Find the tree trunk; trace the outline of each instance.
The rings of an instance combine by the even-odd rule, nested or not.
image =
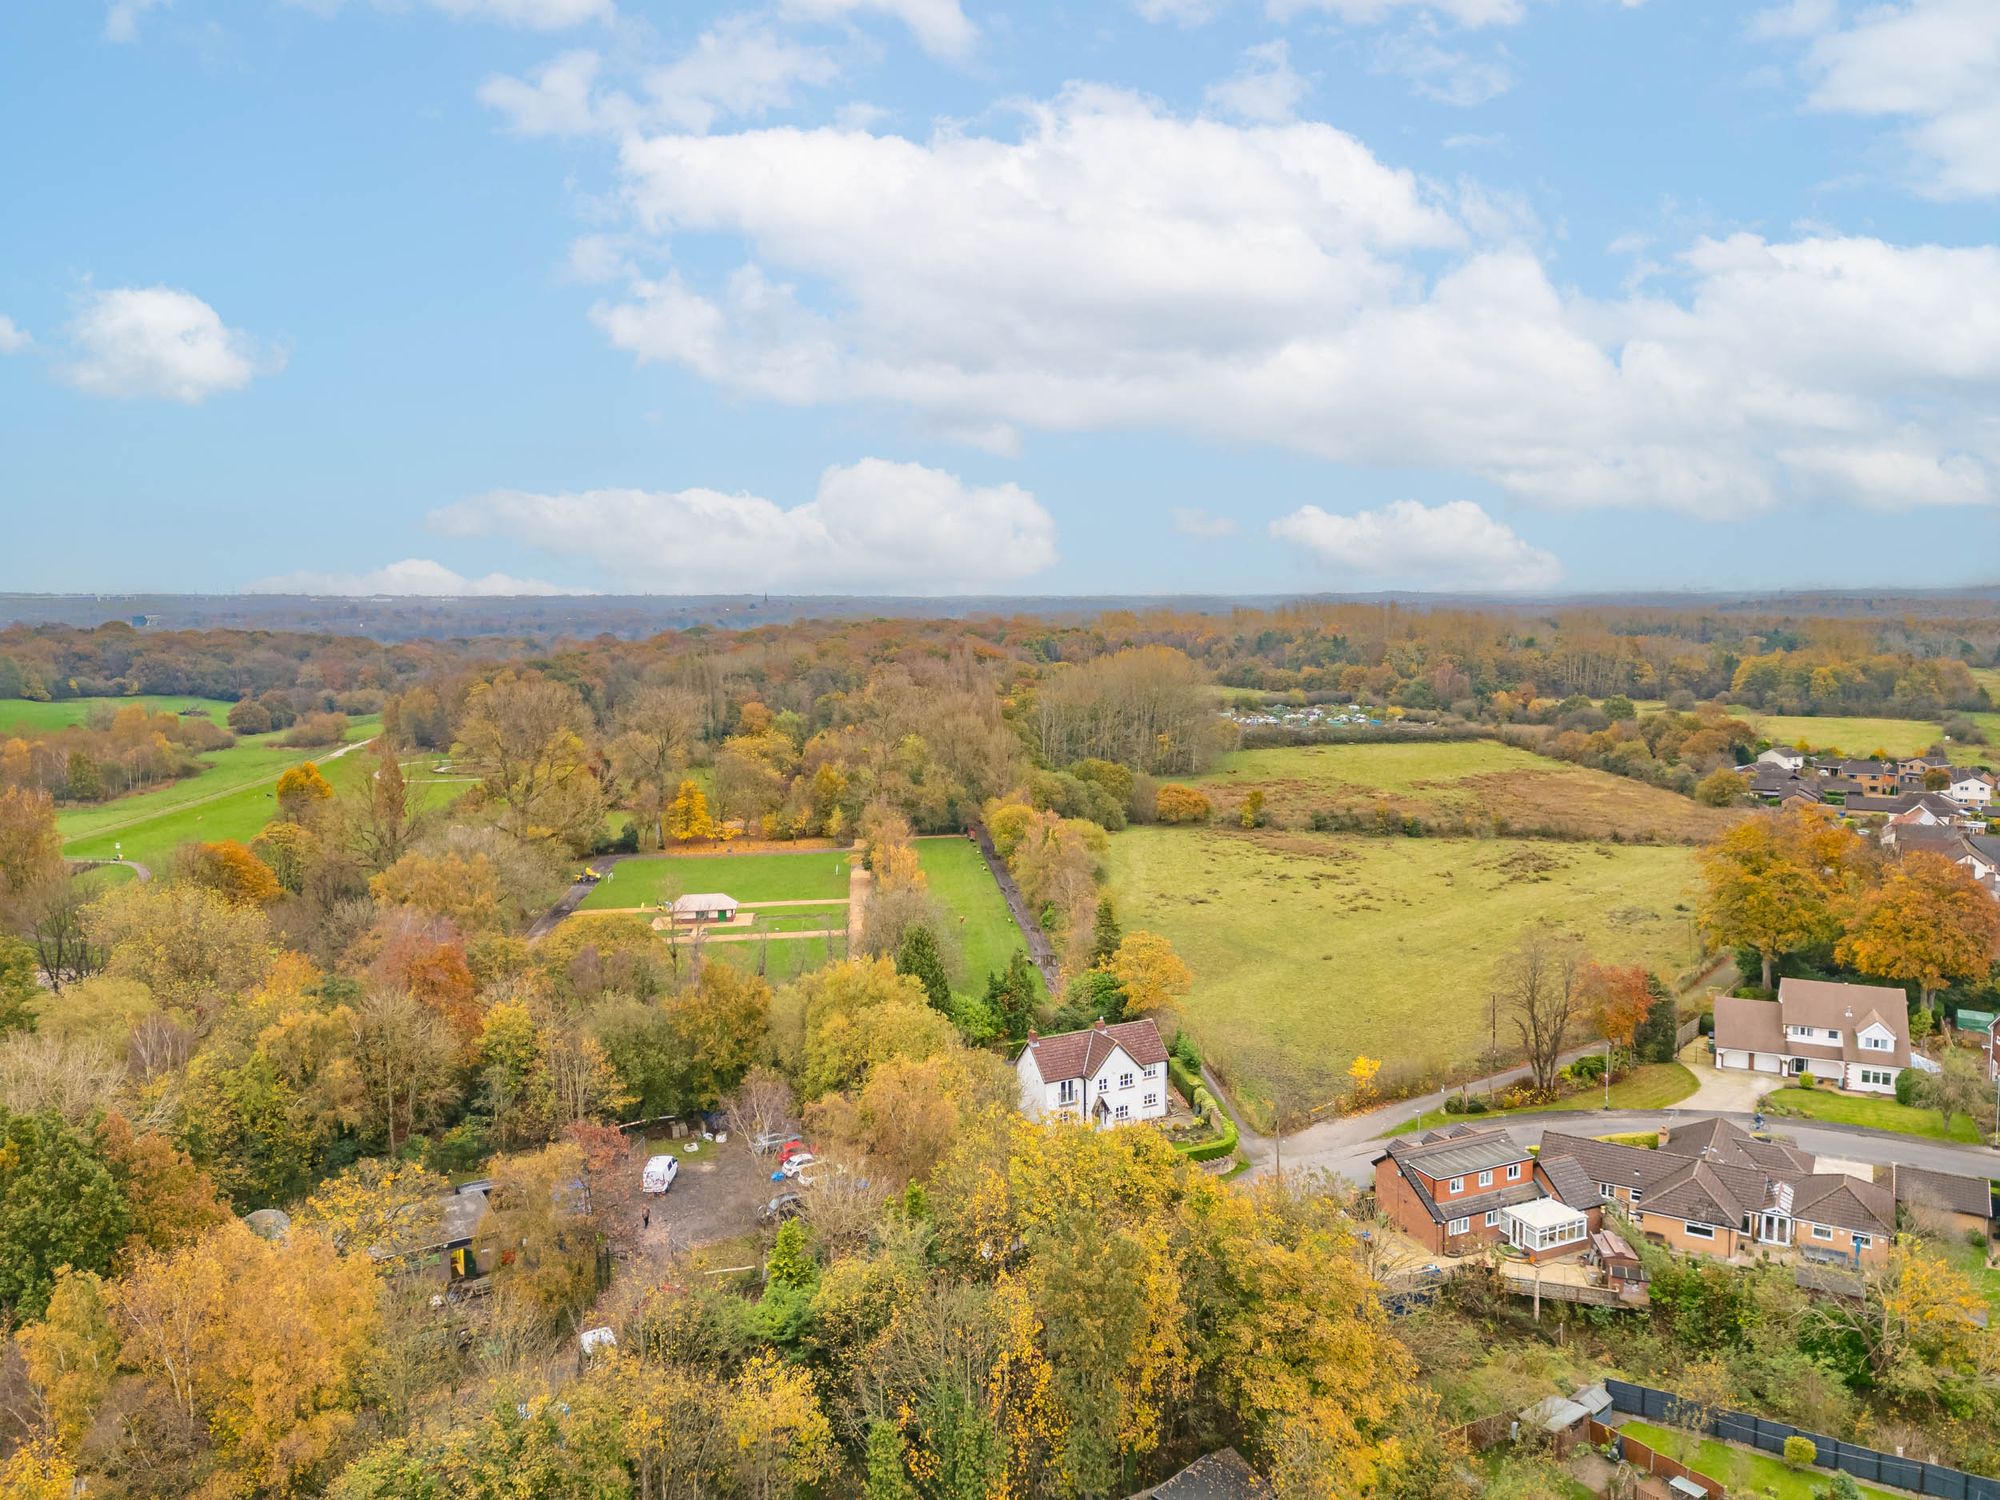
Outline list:
[[[1762,988],[1770,992],[1774,987],[1774,971],[1775,953],[1770,950],[1765,950],[1761,953],[1762,965]]]

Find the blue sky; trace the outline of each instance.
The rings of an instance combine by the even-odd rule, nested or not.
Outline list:
[[[1794,1],[1763,7],[1693,0],[1116,0],[1085,6],[954,0],[776,0],[766,7],[569,0],[64,0],[0,14],[0,136],[32,147],[0,154],[0,588],[19,590],[1046,592],[1947,585],[2000,577],[2000,7],[1987,0]]]

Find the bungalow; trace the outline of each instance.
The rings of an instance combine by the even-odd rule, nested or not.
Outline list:
[[[1398,1138],[1373,1160],[1377,1208],[1433,1255],[1463,1255],[1504,1241],[1535,1262],[1583,1252],[1600,1224],[1600,1195],[1582,1172],[1566,1162],[1546,1166],[1502,1128],[1457,1124],[1416,1139]]]
[[[1790,978],[1781,979],[1776,1001],[1719,996],[1714,1009],[1715,1066],[1793,1077],[1807,1072],[1850,1091],[1893,1095],[1897,1075],[1910,1064],[1907,997],[1901,989]]]
[[[1032,1032],[1016,1060],[1021,1112],[1031,1118],[1087,1119],[1100,1128],[1159,1118],[1167,1114],[1166,1050],[1155,1022],[1150,1018],[1110,1025],[1100,1018],[1093,1027],[1043,1038]]]
[[[1789,746],[1774,746],[1760,753],[1757,759],[1757,764],[1779,767],[1789,772],[1797,772],[1804,767],[1806,759],[1804,752]]]
[[[671,919],[676,923],[728,922],[734,920],[739,908],[738,900],[728,895],[720,893],[695,893],[681,896],[674,900],[670,908]]]
[[[1747,1254],[1797,1254],[1809,1260],[1871,1265],[1885,1258],[1895,1230],[1894,1201],[1889,1191],[1841,1174],[1815,1172],[1812,1157],[1780,1143],[1760,1140],[1726,1121],[1710,1117],[1676,1128],[1655,1150],[1551,1131],[1543,1133],[1541,1162],[1572,1161],[1594,1180],[1604,1200],[1618,1204],[1648,1239],[1678,1251],[1728,1259]]]
[[[1958,1239],[1977,1233],[1983,1242],[1991,1240],[1994,1215],[1993,1182],[1983,1179],[1894,1164],[1889,1170],[1889,1188],[1897,1209],[1921,1229],[1947,1233]]]
[[[1899,854],[1918,852],[1939,854],[1968,870],[1978,882],[1986,883],[2000,873],[2000,838],[1977,834],[1969,834],[1956,827],[1905,826],[1885,831],[1883,843]]]

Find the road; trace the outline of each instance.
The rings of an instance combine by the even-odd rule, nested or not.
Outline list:
[[[534,941],[546,936],[565,918],[573,913],[598,882],[579,878],[553,906],[533,923],[525,935],[527,940]],[[592,856],[587,862],[590,867],[605,870],[631,856],[622,854]]]

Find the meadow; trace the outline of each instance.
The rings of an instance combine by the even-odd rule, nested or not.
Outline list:
[[[1941,732],[1938,722],[1892,718],[1766,715],[1740,706],[1731,711],[1751,720],[1761,736],[1777,744],[1805,744],[1816,749],[1831,749],[1849,757],[1864,757],[1878,750],[1892,756],[1915,755],[1940,740]]]
[[[1302,827],[1313,811],[1338,808],[1366,813],[1382,805],[1404,816],[1486,819],[1516,830],[1557,830],[1572,836],[1703,842],[1724,828],[1733,816],[1639,781],[1550,759],[1490,740],[1437,743],[1376,743],[1298,746],[1231,752],[1197,782],[1218,806],[1218,821],[1230,821],[1252,788],[1264,790],[1266,815],[1279,824]]]
[[[640,856],[619,861],[582,902],[580,910],[602,910],[657,905],[683,894],[721,892],[747,904],[793,900],[846,900],[849,888],[850,854],[844,849],[823,849],[797,853],[730,853],[726,848],[711,853]]]
[[[956,987],[960,993],[983,997],[987,975],[1004,970],[1014,953],[1026,948],[1001,893],[975,845],[961,837],[920,838],[915,845],[930,892],[958,917],[957,937],[963,960],[963,975]],[[1038,971],[1035,980],[1038,997],[1044,993]]]
[[[182,695],[136,695],[119,697],[89,697],[47,702],[18,699],[0,700],[0,735],[19,728],[38,732],[86,723],[92,712],[100,706],[113,709],[138,705],[154,711],[178,715],[183,709],[194,707],[202,709],[209,721],[226,728],[226,715],[233,704],[229,701]]]
[[[1581,937],[1600,962],[1642,964],[1669,976],[1688,968],[1697,956],[1691,909],[1695,869],[1692,848],[1500,839],[1422,839],[1155,827],[1130,829],[1111,839],[1110,878],[1125,928],[1157,930],[1171,940],[1195,976],[1181,1016],[1255,1125],[1269,1126],[1275,1102],[1289,1113],[1332,1101],[1345,1090],[1347,1068],[1357,1054],[1384,1060],[1384,1088],[1465,1074],[1494,1039],[1487,997],[1496,965],[1529,929],[1544,921]],[[1520,1044],[1504,1015],[1497,1040],[1512,1053]]]

